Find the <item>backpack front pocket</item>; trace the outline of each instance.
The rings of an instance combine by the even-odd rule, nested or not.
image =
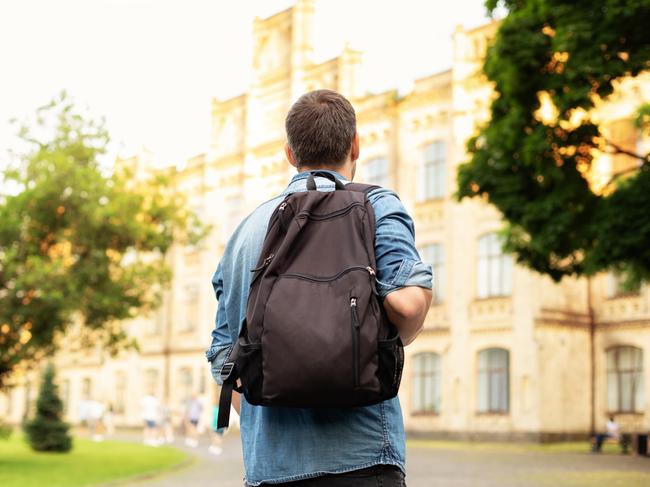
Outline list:
[[[366,267],[359,266],[344,271],[330,278],[290,274],[285,274],[278,277],[267,301],[261,338],[264,372],[263,396],[266,403],[298,407],[343,407],[359,403],[362,396],[372,390],[379,392],[378,378],[377,337],[378,323],[370,308],[370,300],[374,298]],[[351,297],[351,288],[356,296]]]

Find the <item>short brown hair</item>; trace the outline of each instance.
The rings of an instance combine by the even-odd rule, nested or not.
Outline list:
[[[356,131],[356,118],[354,109],[349,101],[339,93],[331,90],[315,90],[302,95],[292,106],[286,118],[285,125],[289,146],[296,160],[298,167],[305,166],[311,167],[328,166],[336,167],[342,165],[351,147],[352,141]]]

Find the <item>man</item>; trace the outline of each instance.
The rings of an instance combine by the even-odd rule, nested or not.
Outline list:
[[[158,430],[160,407],[160,403],[159,401],[152,392],[147,392],[147,394],[141,398],[140,404],[141,410],[141,416],[144,422],[143,443],[150,446],[159,446],[160,440]]]
[[[609,418],[606,424],[606,433],[602,434],[597,434],[595,440],[593,447],[593,452],[600,452],[602,448],[602,445],[607,438],[611,439],[620,443],[622,448],[626,449],[621,440],[620,429],[613,416],[609,416]]]
[[[203,410],[203,405],[195,393],[193,393],[187,401],[186,406],[186,437],[185,441],[186,445],[193,447],[198,447],[198,436],[199,432],[198,430],[199,424]]]
[[[346,409],[306,409],[253,406],[235,394],[232,402],[240,415],[246,485],[330,486],[365,485],[403,486],[405,467],[405,437],[400,405],[397,397],[372,406]],[[216,325],[212,333],[212,344],[207,353],[215,380],[220,383],[219,372],[231,345],[235,343],[245,314],[251,276],[260,254],[270,216],[286,195],[305,190],[309,172],[318,169],[328,171],[345,184],[354,178],[359,151],[355,112],[349,101],[332,90],[317,90],[304,95],[292,106],[286,119],[287,142],[285,149],[287,159],[298,171],[283,193],[261,205],[241,223],[229,241],[212,281],[218,302]],[[368,196],[375,212],[376,224],[375,245],[378,291],[390,321],[396,326],[405,345],[410,344],[420,331],[431,300],[431,267],[422,263],[415,247],[412,220],[395,194],[383,188],[373,190]],[[335,185],[328,178],[316,177],[317,190],[332,191]]]

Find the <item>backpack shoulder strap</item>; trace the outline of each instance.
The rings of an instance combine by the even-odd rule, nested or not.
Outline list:
[[[352,182],[345,184],[345,190],[360,192],[364,193],[366,196],[372,191],[376,189],[380,189],[381,186],[369,184],[357,183]]]

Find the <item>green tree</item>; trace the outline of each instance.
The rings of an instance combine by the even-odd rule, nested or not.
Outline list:
[[[68,452],[72,447],[72,439],[68,432],[70,426],[62,420],[63,404],[58,394],[58,388],[54,382],[55,372],[53,365],[49,363],[44,372],[37,402],[35,417],[27,422],[24,427],[28,442],[35,451],[49,451]]]
[[[472,159],[460,166],[458,176],[459,198],[481,196],[499,209],[506,221],[505,247],[516,255],[518,262],[558,280],[567,275],[589,275],[608,269],[626,274],[630,286],[650,278],[650,154],[639,154],[604,136],[593,109],[612,94],[618,81],[636,76],[650,67],[650,0],[489,0],[485,3],[490,13],[501,6],[507,13],[487,54],[483,71],[493,84],[496,95],[491,104],[491,119],[467,145]],[[594,157],[604,153],[625,154],[628,165],[600,187],[589,183]],[[638,109],[636,123],[639,128],[650,126],[650,108],[646,105]],[[546,118],[540,110],[544,99],[555,114]]]
[[[24,149],[5,173],[5,194],[0,195],[0,386],[18,364],[41,358],[54,351],[57,338],[73,324],[80,325],[87,336],[104,344],[110,352],[131,344],[120,322],[158,305],[162,288],[170,280],[170,270],[165,263],[165,254],[174,241],[197,242],[207,230],[185,207],[184,202],[164,175],[154,175],[141,182],[130,177],[129,168],[106,169],[100,163],[109,139],[103,124],[81,114],[66,95],[62,96],[38,110],[35,122],[23,126],[19,133]]]

